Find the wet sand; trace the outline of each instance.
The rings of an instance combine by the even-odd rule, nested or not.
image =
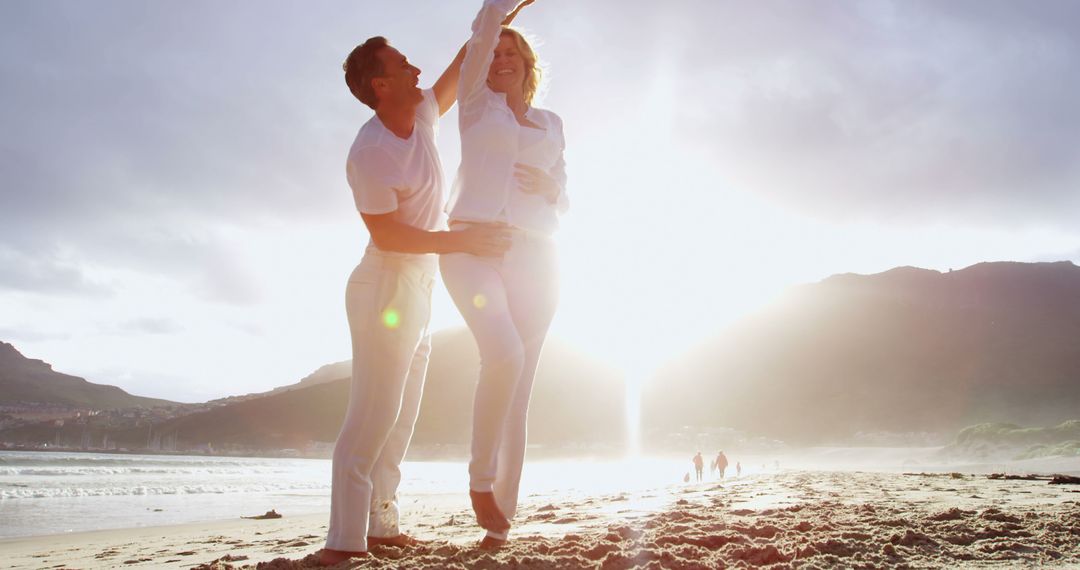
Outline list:
[[[1080,566],[1080,485],[1049,485],[1044,481],[992,480],[983,475],[799,471],[789,471],[630,493],[572,499],[536,495],[525,498],[510,543],[500,551],[479,551],[473,546],[481,536],[463,499],[435,505],[405,504],[404,530],[431,543],[407,549],[372,548],[373,557],[353,560],[338,568],[603,568],[697,569],[735,567],[812,568]],[[288,516],[281,519],[221,521],[210,523],[0,541],[1,568],[199,568],[205,570],[237,568],[314,568],[325,533],[326,515]]]

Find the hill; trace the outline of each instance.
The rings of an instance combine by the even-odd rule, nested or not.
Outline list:
[[[202,412],[175,419],[155,428],[160,433],[175,433],[181,442],[192,444],[212,443],[215,448],[230,446],[268,448],[300,448],[310,441],[331,442],[335,440],[345,412],[349,393],[349,362],[325,366],[299,383]],[[563,448],[568,446],[621,448],[625,439],[624,394],[621,377],[576,352],[554,338],[548,342],[540,363],[529,418],[530,444]],[[474,341],[466,329],[457,329],[435,333],[426,385],[413,442],[415,446],[451,446],[461,456],[469,439],[473,392],[479,369],[479,357]]]
[[[1080,405],[1080,268],[1070,263],[982,263],[959,271],[941,272],[904,267],[873,275],[843,274],[797,289],[768,309],[742,321],[666,366],[647,387],[643,412],[644,429],[655,436],[685,425],[730,427],[804,443],[842,440],[864,431],[951,433],[970,424],[997,422],[1044,425],[1072,419]]]
[[[82,378],[54,371],[51,365],[40,360],[26,358],[11,344],[0,341],[0,405],[11,406],[38,405],[65,406],[77,408],[110,409],[140,407],[145,408],[176,404],[166,400],[135,396],[115,386],[91,383]]]

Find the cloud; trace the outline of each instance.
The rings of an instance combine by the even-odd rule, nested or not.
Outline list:
[[[1080,86],[1080,41],[1072,23],[1080,20],[1080,4],[1054,1],[1030,5],[1004,1],[978,2],[717,2],[701,0],[676,4],[626,3],[634,24],[602,27],[603,47],[588,57],[629,77],[629,88],[640,94],[655,79],[672,82],[677,142],[706,149],[725,183],[771,197],[776,202],[837,221],[868,218],[901,223],[940,221],[963,225],[1002,226],[1029,224],[1074,226],[1080,208],[1080,114],[1073,112]],[[589,5],[587,18],[596,23],[611,6]],[[627,95],[618,80],[604,88],[616,100]],[[665,63],[659,79],[651,63],[660,56]],[[642,65],[628,65],[637,57]]]
[[[321,48],[318,42],[300,49],[297,39],[277,38],[279,45],[256,47],[268,32],[237,27],[242,9],[195,4],[181,11],[107,3],[95,7],[72,5],[58,11],[45,6],[26,5],[8,8],[5,47],[18,45],[31,57],[7,57],[0,64],[9,80],[3,111],[9,160],[5,170],[16,175],[11,192],[3,193],[8,211],[55,217],[59,214],[123,216],[130,211],[154,210],[227,220],[242,207],[249,215],[285,213],[294,217],[324,213],[328,203],[317,184],[324,172],[339,174],[343,155],[335,144],[335,131],[312,119],[311,105],[343,107],[348,99],[338,94],[336,74],[308,67],[310,52]],[[271,28],[280,23],[264,12],[261,24]]]
[[[258,289],[221,234],[235,227],[255,227],[269,220],[316,224],[349,203],[343,176],[343,159],[357,123],[334,118],[357,111],[341,83],[334,29],[316,35],[316,27],[332,21],[342,29],[348,24],[327,18],[330,7],[262,11],[258,26],[250,26],[250,7],[194,3],[179,11],[107,1],[98,5],[3,4],[0,8],[0,55],[0,71],[6,79],[0,114],[0,169],[6,177],[0,192],[0,249],[6,262],[0,270],[0,287],[41,292],[97,292],[78,267],[85,265],[163,275],[190,282],[193,294],[217,302],[245,304],[258,297]]]
[[[66,371],[66,373],[81,377],[93,383],[117,386],[136,396],[160,398],[180,402],[192,402],[199,401],[199,397],[192,397],[191,380],[166,372],[153,371],[129,367],[108,366],[97,368],[82,368]]]
[[[15,327],[4,327],[0,328],[0,340],[11,342],[23,342],[32,343],[52,341],[62,341],[69,340],[73,336],[69,333],[59,333],[55,332],[38,330],[30,325],[23,324]]]
[[[47,257],[29,256],[19,251],[4,247],[0,243],[0,290],[4,289],[23,292],[71,295],[106,296],[111,295],[111,289],[104,284],[89,279],[78,265],[63,261],[59,254],[51,253]]]
[[[211,261],[207,271],[196,285],[199,295],[206,300],[235,305],[250,305],[261,301],[263,297],[262,290],[258,285],[253,276],[251,271],[242,263],[237,255],[230,255],[225,252],[223,247],[222,254],[214,257]]]
[[[48,295],[91,296],[111,295],[122,282],[100,282],[87,276],[87,267],[103,268],[117,275],[129,275],[131,271],[150,278],[162,278],[187,284],[192,295],[216,303],[247,305],[262,299],[262,292],[253,270],[234,245],[234,233],[226,226],[210,226],[165,215],[144,215],[108,224],[89,220],[76,221],[59,228],[40,227],[30,220],[16,220],[6,228],[13,235],[6,246],[0,242],[0,290],[4,289]]]
[[[184,330],[180,324],[168,318],[152,317],[145,317],[124,322],[114,327],[113,331],[119,334],[136,335],[142,335],[146,334],[155,335],[164,335],[173,334]]]

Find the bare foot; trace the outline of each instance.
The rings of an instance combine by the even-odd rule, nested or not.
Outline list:
[[[319,564],[322,566],[334,566],[352,558],[368,557],[369,553],[365,551],[344,551],[328,549],[323,548],[319,553]]]
[[[489,492],[478,492],[470,490],[470,497],[473,509],[476,515],[477,521],[480,526],[485,529],[497,533],[505,533],[510,527],[510,523],[497,506],[493,493]]]
[[[503,547],[507,541],[503,539],[500,539],[489,536],[485,536],[479,543],[478,548],[482,550],[496,550]]]
[[[371,536],[367,537],[367,543],[369,547],[374,546],[382,546],[400,548],[419,546],[427,543],[425,541],[419,540],[404,533],[391,537],[375,537]]]

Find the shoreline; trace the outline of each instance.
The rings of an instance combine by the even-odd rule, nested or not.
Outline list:
[[[748,468],[758,461],[769,464],[761,470],[770,471],[773,460],[783,461],[783,467],[810,470],[866,470],[896,472],[912,469],[974,473],[990,473],[996,471],[1040,470],[1048,474],[1059,471],[1063,474],[1080,475],[1080,456],[1049,456],[1020,459],[1007,456],[939,455],[948,446],[817,445],[771,450],[729,448],[729,456],[736,454],[745,459]],[[201,453],[186,451],[43,449],[0,447],[0,452],[101,455],[230,459],[269,459],[329,461],[332,457],[316,455]],[[614,462],[647,459],[666,461],[682,461],[688,457],[678,453],[641,452],[634,454],[614,450],[585,452],[539,446],[528,450],[530,462],[572,461],[593,462]],[[442,445],[431,449],[411,448],[404,461],[422,463],[460,463],[469,461],[468,454],[448,453]],[[1057,465],[1067,465],[1063,470],[1055,470]]]
[[[67,453],[132,456],[150,456],[206,458],[292,459],[315,460],[332,460],[332,452],[316,454],[292,454],[267,452],[245,453],[202,453],[191,450],[185,451],[97,449],[57,448],[49,449],[13,446],[7,447],[0,446],[0,452],[41,453]],[[571,447],[561,448],[529,447],[529,456],[542,461],[555,460],[618,460],[627,457],[627,452],[620,448],[607,448],[583,452]],[[439,444],[427,447],[421,446],[411,446],[406,461],[430,462],[467,462],[469,458],[467,444],[462,444],[452,451],[446,451],[448,446]]]

